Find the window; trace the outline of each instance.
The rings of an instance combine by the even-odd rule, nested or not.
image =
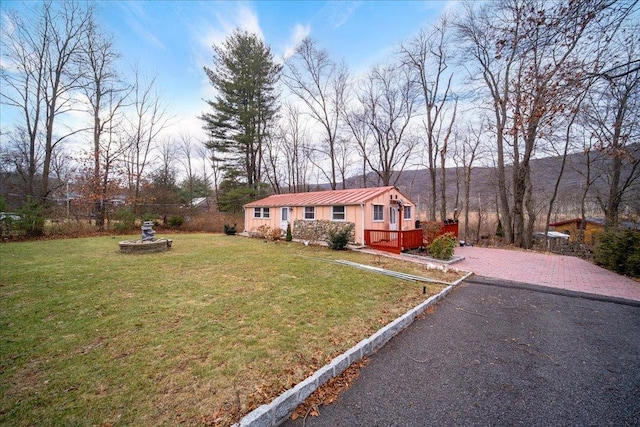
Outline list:
[[[411,206],[404,206],[403,211],[403,219],[408,220],[412,219],[411,218]]]
[[[380,222],[380,221],[384,221],[384,206],[382,205],[373,205],[373,221]]]
[[[270,216],[270,211],[268,207],[258,207],[254,208],[254,218],[261,218],[268,219]]]
[[[311,206],[309,207],[305,207],[304,218],[306,220],[314,220],[315,218],[315,207]]]
[[[346,211],[345,206],[332,206],[332,220],[335,221],[345,221],[346,219]]]

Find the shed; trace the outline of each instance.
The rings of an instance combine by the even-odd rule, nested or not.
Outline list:
[[[598,219],[588,219],[575,218],[551,223],[548,225],[554,228],[555,231],[569,236],[569,242],[577,242],[579,233],[581,227],[583,227],[584,236],[583,237],[583,243],[589,244],[591,245],[596,243],[598,235],[604,232],[605,224],[604,220]]]

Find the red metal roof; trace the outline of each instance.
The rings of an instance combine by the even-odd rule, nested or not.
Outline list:
[[[382,194],[393,189],[397,189],[393,186],[385,187],[363,188],[357,189],[334,190],[298,193],[278,194],[267,197],[244,205],[244,208],[259,207],[298,206],[344,205],[354,205],[361,204]]]
[[[550,222],[549,226],[560,226],[568,224],[573,223],[575,222],[578,227],[579,227],[582,220],[581,218],[574,218],[551,223]],[[604,225],[604,221],[602,220],[591,219],[587,218],[584,222],[599,225]]]

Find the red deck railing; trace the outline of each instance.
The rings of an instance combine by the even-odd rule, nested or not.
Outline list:
[[[365,229],[365,244],[372,248],[395,253],[399,253],[404,250],[408,250],[417,249],[421,247],[425,247],[431,244],[430,238],[426,238],[421,227],[417,229],[400,231],[394,230],[381,230]],[[436,237],[447,233],[453,233],[457,238],[458,234],[458,222],[451,222],[443,223],[441,229],[432,237]]]
[[[423,244],[423,236],[422,229],[406,230],[401,231],[393,230],[377,230],[365,229],[365,244],[372,248],[395,253],[399,253],[403,250],[419,249]]]

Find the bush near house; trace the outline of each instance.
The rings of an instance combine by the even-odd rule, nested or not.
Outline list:
[[[640,231],[627,229],[625,230],[614,230],[606,231],[602,236],[599,243],[596,247],[594,261],[599,265],[613,271],[635,277],[640,277]]]
[[[349,228],[344,228],[337,230],[330,230],[328,233],[328,237],[327,242],[330,248],[334,250],[344,250],[349,242],[351,231]]]
[[[423,237],[425,241],[429,246],[443,229],[443,223],[435,221],[422,221],[421,226],[423,233]]]
[[[227,235],[234,235],[237,233],[236,224],[233,225],[233,226],[226,224],[224,224],[224,233]]]
[[[428,249],[431,256],[437,259],[448,260],[453,256],[454,250],[456,243],[456,236],[452,233],[446,233],[435,238],[431,244]]]

